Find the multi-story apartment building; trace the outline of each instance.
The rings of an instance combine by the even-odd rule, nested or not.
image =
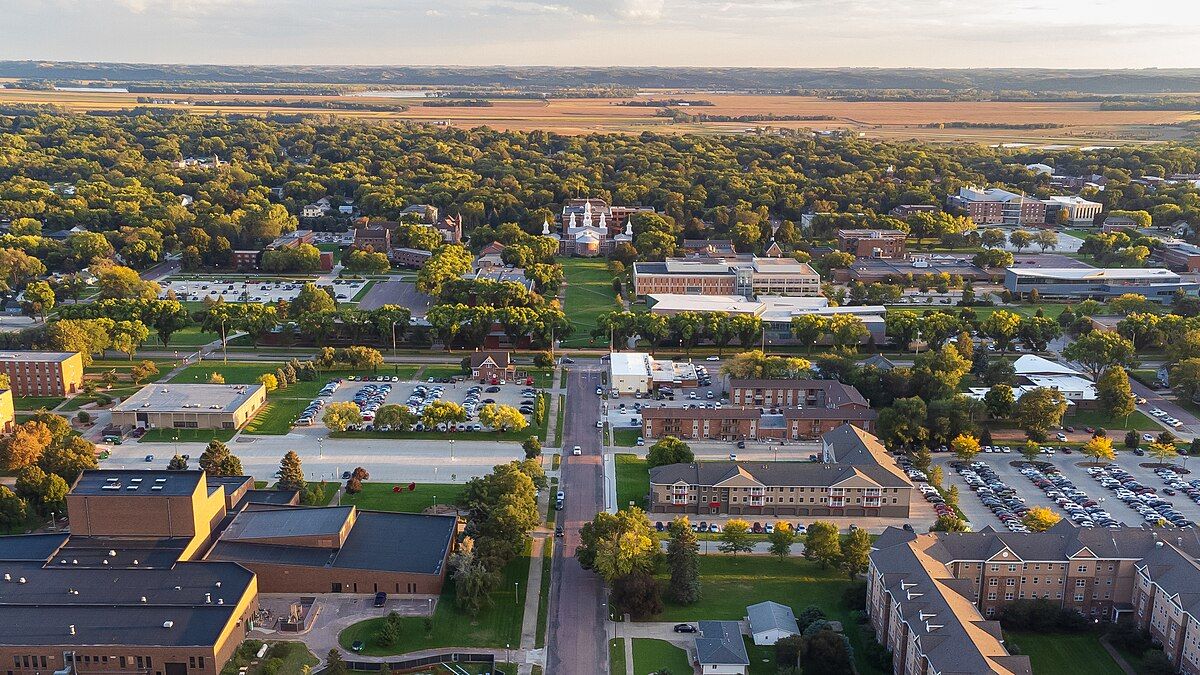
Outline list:
[[[875,516],[905,518],[909,516],[912,484],[876,438],[852,425],[844,425],[822,436],[824,452],[821,462],[745,462],[727,461],[664,465],[651,469],[649,510],[653,512],[707,515],[720,514],[776,516]]]
[[[1181,673],[1200,674],[1200,606],[1192,598],[1200,577],[1200,535],[1190,529],[1171,531],[1129,527],[1081,529],[1064,520],[1044,533],[1007,533],[985,528],[978,532],[916,534],[890,528],[875,542],[868,573],[868,611],[878,639],[892,650],[896,673],[942,672],[957,654],[980,655],[974,640],[963,639],[972,626],[998,616],[1006,603],[1030,599],[1049,600],[1101,622],[1127,618],[1151,632]],[[926,603],[944,593],[948,588],[961,598],[933,610]],[[933,634],[956,636],[954,649],[942,651],[943,641],[929,642]],[[1024,672],[987,669],[967,672]]]
[[[815,297],[821,294],[819,274],[809,265],[790,258],[740,256],[735,259],[709,259],[705,258],[669,259],[664,262],[640,262],[634,264],[634,280],[635,294],[639,297],[656,294],[721,295],[738,295],[749,298],[759,294]]]
[[[773,412],[756,407],[736,406],[724,406],[718,409],[669,407],[645,408],[642,412],[642,433],[645,438],[659,438],[670,436],[688,439],[740,440],[799,440],[816,438],[845,424],[850,424],[869,432],[873,432],[878,414],[867,406],[848,405],[839,407],[783,407]]]
[[[78,352],[5,351],[0,353],[0,370],[9,376],[12,393],[17,396],[68,396],[79,392],[82,388],[84,372],[82,357]]]
[[[838,249],[844,252],[853,254],[860,258],[905,259],[907,255],[906,246],[907,233],[897,230],[863,229],[839,229],[836,234]]]
[[[1154,250],[1152,255],[1160,259],[1168,268],[1177,271],[1192,273],[1200,271],[1200,247],[1177,239],[1162,240]]]
[[[855,387],[833,380],[732,379],[729,384],[730,403],[736,405],[764,406],[769,408],[780,407],[822,408],[829,409],[848,407],[869,407],[869,403]]]

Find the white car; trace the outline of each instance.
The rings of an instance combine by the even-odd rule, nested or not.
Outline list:
[[[711,356],[706,358],[706,361],[715,362],[720,360],[721,359],[717,356]]]
[[[599,428],[603,428],[603,421],[601,420],[597,420],[596,424],[596,428],[601,429]]]
[[[572,454],[574,456],[579,456],[582,454],[581,447],[577,445],[573,447]]]

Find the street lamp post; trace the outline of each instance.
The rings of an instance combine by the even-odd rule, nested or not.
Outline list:
[[[452,439],[449,440],[450,456],[450,461],[455,461],[454,452],[454,445],[455,441]]]

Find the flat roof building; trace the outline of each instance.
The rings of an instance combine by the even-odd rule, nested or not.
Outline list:
[[[260,384],[223,385],[213,384],[158,384],[148,385],[112,409],[112,424],[149,428],[236,429],[242,427],[266,404],[266,388]]]
[[[5,350],[0,352],[0,371],[8,374],[12,391],[17,396],[70,396],[82,390],[84,371],[82,356],[77,352],[20,351]]]
[[[1200,284],[1184,280],[1173,271],[1163,268],[1050,268],[1024,269],[1008,268],[1005,273],[1004,286],[1016,296],[1025,297],[1035,288],[1041,298],[1105,299],[1128,293],[1143,295],[1149,300],[1164,304],[1171,303],[1177,291],[1194,296]]]
[[[653,294],[719,295],[738,295],[748,298],[761,294],[800,296],[820,296],[820,275],[809,265],[790,258],[746,256],[739,255],[735,258],[674,258],[661,262],[639,262],[634,264],[634,284],[636,297],[643,297]]]

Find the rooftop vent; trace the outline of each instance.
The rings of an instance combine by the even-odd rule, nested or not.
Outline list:
[[[174,624],[174,622],[170,620],[168,620],[163,622],[163,628],[168,629],[172,628]]]
[[[165,477],[155,478],[155,483],[164,483],[168,480]]]
[[[144,480],[141,478],[131,478],[131,483],[140,483]]]
[[[146,596],[141,596],[140,598],[140,602],[144,604],[148,603],[148,600]]]
[[[75,635],[76,633],[76,628],[74,624],[72,624],[68,626],[68,630],[70,635]]]
[[[111,557],[115,557],[117,554],[115,550],[110,549],[107,554]]]
[[[11,582],[12,578],[10,573],[5,573],[3,576],[4,581],[7,582]]]
[[[211,604],[212,602],[211,593],[205,593],[205,604]]]
[[[218,606],[219,605],[223,605],[224,603],[223,598],[219,598],[217,601]]]
[[[23,584],[27,583],[27,581],[25,577],[21,577],[18,579],[18,583]]]
[[[216,583],[215,581],[215,586],[219,588],[222,586],[222,582],[221,581],[217,581]]]
[[[152,492],[153,491],[162,491],[164,486],[160,485],[155,485],[151,487]]]
[[[115,483],[120,481],[121,480],[117,477],[108,477],[105,482],[111,483]]]

